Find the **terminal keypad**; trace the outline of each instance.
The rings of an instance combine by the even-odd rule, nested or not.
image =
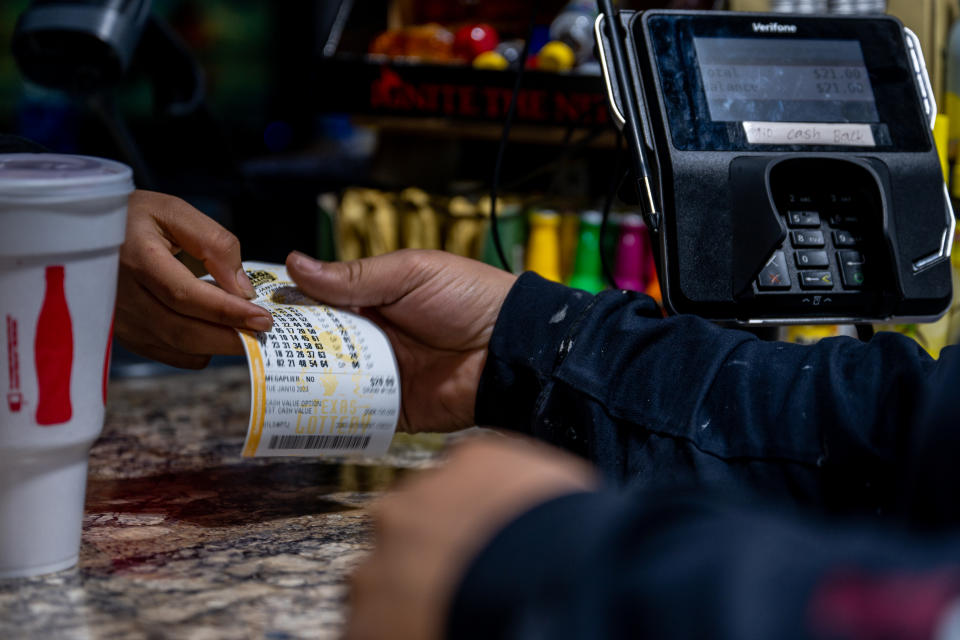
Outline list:
[[[781,212],[788,230],[787,237],[758,275],[756,288],[761,292],[790,290],[798,292],[856,291],[865,287],[863,225],[863,209],[857,198],[849,194],[834,193],[802,194],[798,193],[787,196]]]
[[[825,243],[823,231],[819,230],[795,230],[790,232],[791,243],[793,247],[823,247]]]

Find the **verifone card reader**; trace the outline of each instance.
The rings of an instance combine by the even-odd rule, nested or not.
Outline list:
[[[671,311],[749,323],[861,322],[936,318],[948,308],[952,294],[949,258],[954,230],[954,218],[931,133],[936,109],[917,38],[892,16],[850,17],[655,10],[643,12],[620,12],[620,59],[603,14],[596,22],[598,47],[614,119],[626,128],[633,127],[641,146],[637,171],[649,193],[648,222],[654,235],[664,301]]]

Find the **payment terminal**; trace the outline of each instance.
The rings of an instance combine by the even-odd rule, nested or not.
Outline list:
[[[852,17],[654,10],[619,13],[625,65],[613,65],[616,51],[603,14],[594,26],[612,114],[621,127],[634,127],[650,166],[636,168],[646,172],[650,201],[647,217],[659,253],[658,267],[665,304],[672,311],[749,324],[838,323],[935,319],[948,308],[952,295],[949,258],[954,230],[954,218],[931,132],[936,109],[917,38],[890,16]],[[636,97],[636,115],[630,116],[626,99]]]

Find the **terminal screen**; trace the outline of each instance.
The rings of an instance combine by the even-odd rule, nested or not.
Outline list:
[[[732,121],[858,123],[874,123],[879,121],[874,95],[859,41],[818,39],[694,37],[694,44],[711,120],[719,122]]]

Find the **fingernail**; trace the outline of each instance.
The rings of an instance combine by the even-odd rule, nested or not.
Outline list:
[[[251,329],[257,331],[269,331],[272,327],[272,316],[262,316],[258,315],[247,318],[246,322],[246,326]]]
[[[246,296],[249,299],[256,297],[256,293],[250,281],[243,268],[240,268],[236,273],[236,281],[241,290]]]
[[[320,271],[322,267],[322,262],[314,259],[298,251],[293,251],[290,255],[292,266],[301,271],[316,272]]]

